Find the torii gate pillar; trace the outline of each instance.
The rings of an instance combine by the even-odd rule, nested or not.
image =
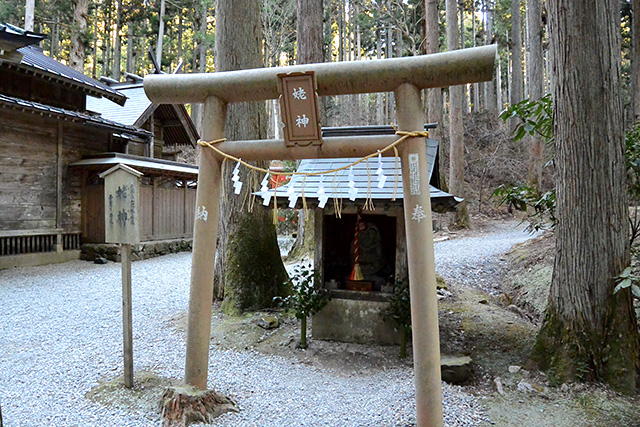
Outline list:
[[[416,395],[416,420],[418,426],[442,426],[443,420],[438,315],[435,268],[431,206],[426,146],[424,138],[411,138],[399,147],[403,181],[403,189],[404,219],[406,231],[409,280],[411,303],[412,340],[414,360],[414,376]],[[419,88],[409,84],[402,84],[394,92],[395,96],[399,129],[410,131],[420,131],[424,121]]]
[[[221,161],[211,149],[200,149],[198,188],[196,196],[196,219],[194,223],[193,253],[188,318],[185,369],[185,383],[203,389],[207,389],[207,380],[213,295],[214,271],[219,214],[221,171]],[[209,141],[223,138],[226,115],[226,103],[216,96],[210,96],[205,101],[202,139]]]

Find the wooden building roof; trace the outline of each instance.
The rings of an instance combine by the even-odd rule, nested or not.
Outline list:
[[[115,84],[110,86],[127,97],[126,102],[120,106],[104,99],[99,99],[92,97],[87,97],[87,110],[100,114],[103,118],[127,125],[140,127],[157,111],[158,117],[165,123],[171,123],[175,125],[165,127],[166,141],[173,145],[190,145],[195,147],[198,139],[198,133],[184,106],[180,104],[173,105],[167,104],[153,104],[146,95],[141,82]]]
[[[31,112],[46,115],[52,117],[61,117],[67,120],[78,122],[85,124],[109,129],[119,133],[119,136],[127,139],[131,139],[136,137],[143,138],[151,137],[151,133],[143,129],[133,126],[124,125],[98,116],[60,108],[35,102],[25,100],[0,94],[0,108],[5,108]]]
[[[117,164],[123,164],[146,174],[153,175],[160,175],[191,180],[197,179],[198,173],[198,166],[168,160],[156,159],[119,153],[104,153],[102,154],[84,156],[82,160],[76,162],[70,165],[71,166],[97,170],[105,170]]]

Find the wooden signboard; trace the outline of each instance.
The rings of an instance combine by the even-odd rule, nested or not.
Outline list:
[[[119,164],[98,175],[105,180],[105,242],[110,243],[135,244],[140,243],[139,196],[139,179],[143,174],[123,164]]]
[[[280,102],[282,118],[284,125],[283,131],[286,146],[306,146],[310,144],[321,145],[322,141],[321,128],[318,111],[317,85],[314,72],[297,72],[293,73],[278,74],[278,87],[280,94]]]
[[[123,350],[124,366],[124,385],[128,388],[133,388],[133,357],[132,334],[132,304],[131,281],[131,245],[140,243],[139,196],[140,178],[143,174],[123,164],[119,164],[98,175],[105,180],[105,241],[109,243],[120,243],[122,283]]]

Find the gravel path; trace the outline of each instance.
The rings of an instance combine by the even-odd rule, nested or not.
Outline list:
[[[0,403],[5,426],[158,426],[159,415],[151,410],[134,411],[95,403],[84,397],[99,381],[122,375],[120,264],[98,265],[81,261],[73,261],[65,264],[0,271]],[[248,352],[221,351],[211,347],[209,387],[232,397],[239,405],[240,413],[223,415],[216,426],[405,426],[414,424],[413,382],[411,369],[396,368],[365,375],[347,377],[301,364],[291,359]],[[190,267],[190,253],[181,253],[133,263],[134,371],[149,370],[163,377],[182,378],[185,353],[185,335],[176,329],[173,317],[187,310]],[[484,237],[482,241],[471,238],[438,243],[438,268],[445,277],[452,276],[471,282],[490,267],[487,260],[526,236],[513,231]],[[476,425],[485,417],[476,399],[458,387],[443,384],[445,424],[451,426]],[[462,257],[468,258],[462,265],[458,261]]]
[[[523,242],[533,237],[531,234],[524,232],[525,225],[520,225],[516,222],[511,221],[498,224],[495,229],[483,232],[476,236],[447,240],[435,244],[435,252],[436,271],[447,281],[456,281],[470,287],[475,287],[493,295],[499,293],[498,285],[495,281],[506,264],[501,255],[507,252],[515,244]]]

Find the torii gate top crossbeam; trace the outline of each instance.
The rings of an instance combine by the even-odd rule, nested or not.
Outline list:
[[[169,75],[147,75],[144,80],[144,89],[150,100],[155,103],[203,103],[209,96],[214,96],[228,103],[248,101],[258,101],[278,98],[277,74],[307,71],[315,71],[319,96],[383,92],[393,91],[402,84],[408,83],[420,89],[451,86],[491,80],[497,53],[497,45],[491,45],[420,56],[375,60],[308,64],[292,66],[209,73]]]

